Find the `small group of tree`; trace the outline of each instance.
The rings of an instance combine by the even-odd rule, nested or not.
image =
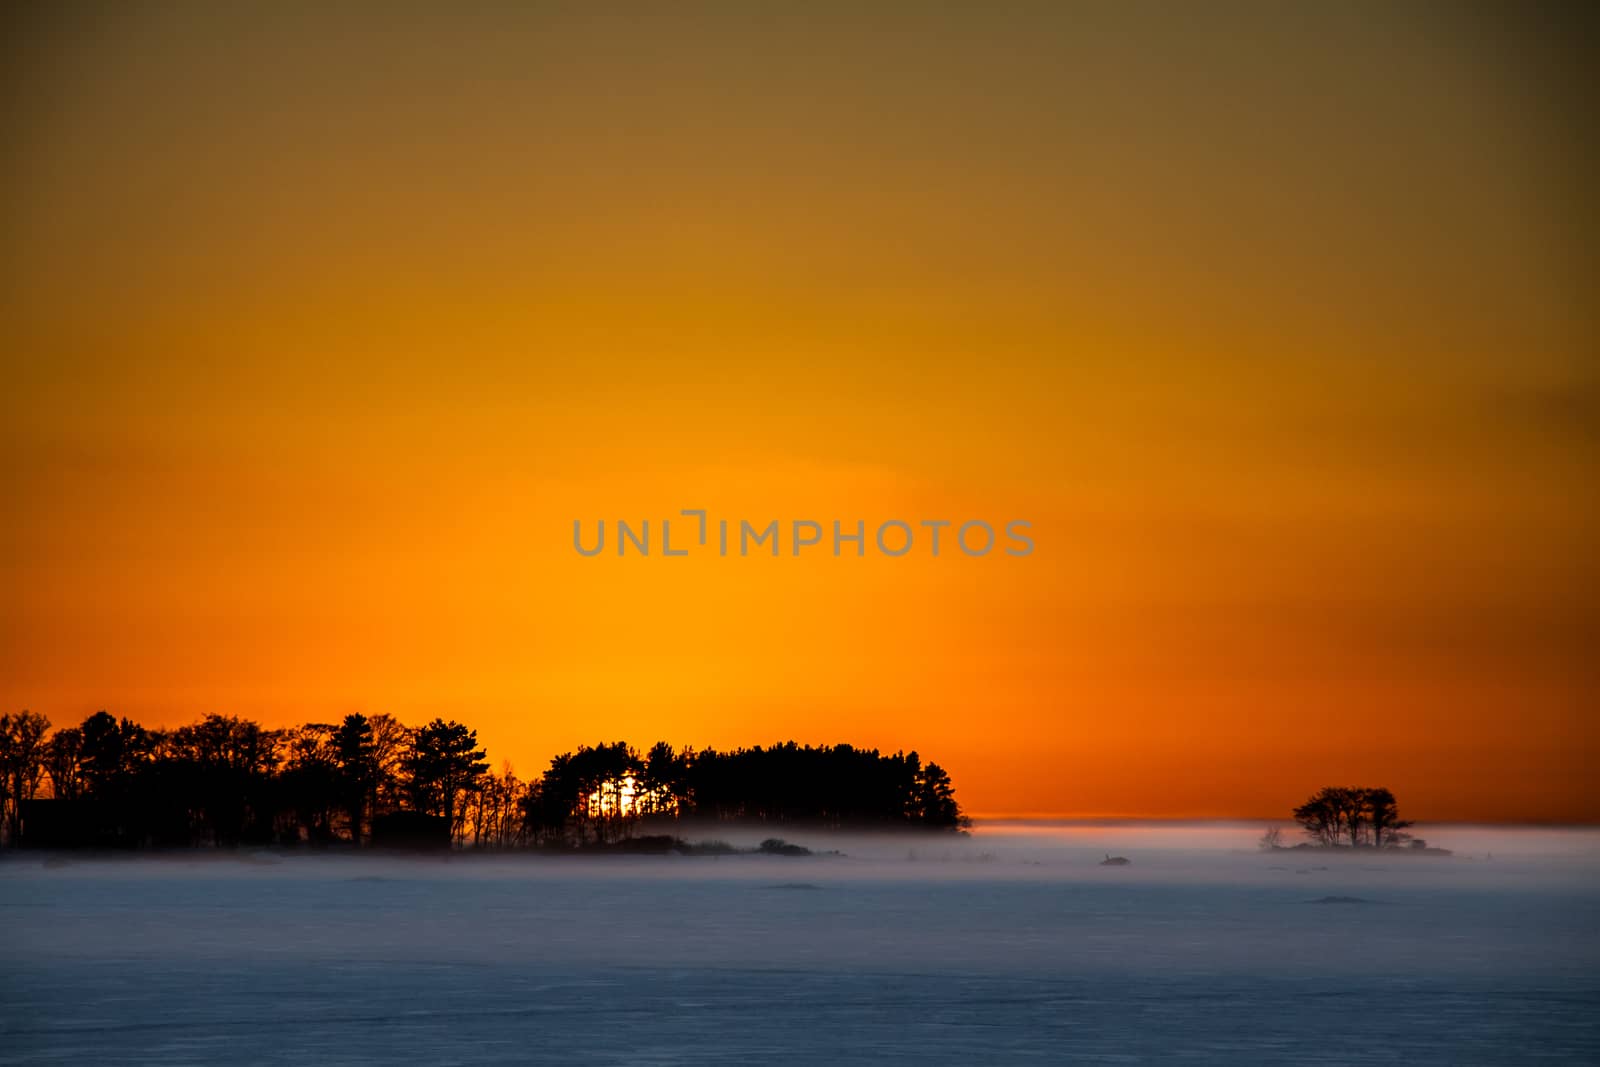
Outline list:
[[[413,730],[389,715],[349,715],[337,723],[310,723],[276,731],[237,717],[214,715],[172,730],[149,729],[101,710],[75,726],[52,731],[43,715],[0,715],[0,843],[101,847],[223,847],[250,844],[319,844],[450,843],[486,848],[602,844],[630,834],[642,820],[695,818],[847,826],[891,825],[949,829],[965,826],[948,773],[912,752],[886,756],[845,745],[816,748],[786,744],[728,752],[683,750],[659,742],[643,756],[621,741],[562,754],[532,783],[519,780],[508,763],[494,774],[473,729],[440,718]]]
[[[1412,824],[1400,818],[1396,798],[1388,788],[1349,787],[1324,787],[1293,811],[1293,817],[1314,847],[1335,848],[1396,848],[1414,840],[1405,830]],[[1263,840],[1263,848],[1281,847],[1278,831],[1272,829]]]
[[[956,800],[950,776],[937,763],[923,763],[917,752],[887,754],[846,745],[812,747],[790,741],[768,747],[677,751],[667,742],[657,742],[643,756],[622,741],[560,754],[523,800],[529,837],[540,842],[602,843],[626,835],[639,820],[658,818],[809,825],[828,829],[892,827],[956,830],[969,825]]]

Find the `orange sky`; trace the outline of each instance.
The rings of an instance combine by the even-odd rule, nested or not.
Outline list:
[[[794,739],[916,749],[950,768],[967,809],[982,813],[1268,816],[1328,782],[1389,784],[1418,818],[1596,820],[1596,473],[1600,400],[1593,291],[1594,130],[1580,103],[1584,34],[1450,5],[1425,10],[1021,5],[935,10],[720,6],[439,10],[65,6],[4,15],[0,244],[0,500],[0,705],[72,723],[100,707],[162,725],[219,710],[281,724],[360,711],[460,718],[525,776],[580,741],[725,745]],[[1038,548],[1028,557],[579,558],[570,545],[572,520],[659,519],[696,506],[735,520],[1028,519]]]

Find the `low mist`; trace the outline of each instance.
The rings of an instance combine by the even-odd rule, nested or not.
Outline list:
[[[1313,1038],[1335,1063],[1377,1053],[1470,1062],[1472,1048],[1504,1063],[1523,1036],[1519,1012],[1534,1003],[1542,1014],[1541,1046],[1587,1056],[1598,1045],[1589,1010],[1599,1004],[1600,835],[1593,831],[1443,827],[1418,830],[1450,856],[1398,851],[1257,850],[1262,825],[981,824],[968,836],[784,834],[805,856],[754,852],[770,834],[728,831],[693,855],[448,854],[420,856],[263,851],[111,856],[11,853],[0,864],[0,936],[8,965],[0,975],[0,1061],[215,1062],[225,1044],[273,1036],[228,1058],[241,1062],[295,1062],[333,1041],[360,1057],[518,1061],[548,1039],[582,1051],[574,1063],[682,1063],[766,1061],[779,1048],[821,1048],[840,1061],[884,1061],[919,1046],[928,1062],[971,1062],[1062,1047],[1063,1033],[1085,1054],[1118,1055],[1141,1048],[1141,1028],[1155,1015],[1227,1060],[1229,1035],[1245,1031],[1284,1054]],[[1335,1021],[1329,1002],[1362,1013],[1359,1032]],[[940,1020],[968,1020],[951,1045]]]
[[[714,837],[689,835],[707,854],[615,856],[461,852],[417,856],[269,851],[100,856],[13,854],[0,864],[0,905],[10,914],[8,947],[21,958],[93,957],[111,952],[238,959],[251,957],[500,960],[637,964],[709,963],[758,967],[820,961],[853,966],[1074,967],[1296,970],[1302,960],[1317,967],[1370,967],[1374,960],[1406,969],[1594,964],[1594,945],[1565,939],[1564,930],[1596,915],[1600,832],[1440,826],[1426,836],[1450,856],[1413,855],[1404,850],[1257,850],[1263,827],[1237,824],[999,824],[964,835],[846,834],[792,831],[783,840],[809,855],[771,855],[756,851],[773,833],[724,829]]]

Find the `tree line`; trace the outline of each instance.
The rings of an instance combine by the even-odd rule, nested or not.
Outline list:
[[[275,730],[246,719],[216,714],[174,729],[151,729],[100,710],[77,725],[51,731],[47,718],[28,712],[0,717],[0,840],[13,847],[223,847],[272,844],[449,845],[496,848],[601,846],[628,837],[643,819],[815,824],[827,828],[906,827],[953,831],[967,825],[947,772],[913,752],[888,755],[847,745],[812,747],[789,743],[728,751],[683,749],[659,742],[643,754],[619,741],[556,755],[539,778],[521,781],[508,763],[495,773],[472,728],[441,718],[411,729],[389,715],[349,715],[337,723],[311,723]]]

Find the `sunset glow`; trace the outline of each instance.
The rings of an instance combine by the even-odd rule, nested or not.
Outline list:
[[[1540,84],[1485,45],[1495,27],[1399,8],[1234,23],[1152,19],[1119,5],[993,20],[942,8],[916,20],[730,8],[714,20],[528,7],[485,36],[438,7],[379,25],[335,9],[159,6],[80,20],[38,12],[9,28],[4,66],[29,94],[5,113],[0,426],[0,705],[70,724],[101,708],[160,727],[224,712],[279,726],[361,713],[470,722],[492,759],[535,777],[553,754],[600,741],[724,748],[783,740],[917,751],[946,767],[973,815],[1274,817],[1327,781],[1390,785],[1417,820],[1596,821],[1597,385],[1592,246],[1572,228],[1594,132],[1560,88],[1566,57],[1525,44]],[[575,552],[573,523],[674,523],[686,508],[783,528],[781,554]],[[832,523],[924,522],[1030,523],[1030,554],[833,552]],[[820,548],[789,552],[794,519],[826,526]],[[591,805],[634,803],[633,782]]]

